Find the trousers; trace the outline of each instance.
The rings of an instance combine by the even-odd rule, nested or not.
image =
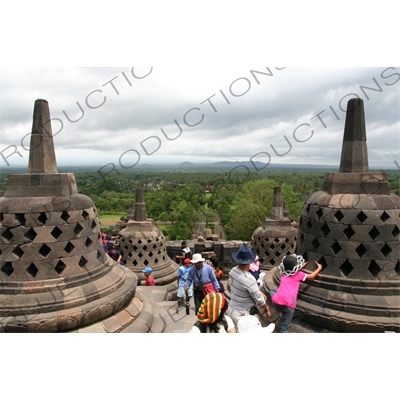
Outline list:
[[[205,296],[203,291],[202,289],[200,290],[194,289],[193,291],[193,295],[195,306],[195,314],[197,314],[199,308],[201,304],[201,303]]]
[[[295,308],[291,308],[285,305],[281,305],[273,303],[274,306],[280,311],[282,315],[279,328],[279,333],[289,333],[289,329],[293,321],[295,315],[295,323],[296,321],[296,323],[300,321],[303,315],[299,312],[296,313],[296,317],[295,314],[296,310]],[[271,290],[269,293],[272,300],[272,296],[276,293],[276,290]]]

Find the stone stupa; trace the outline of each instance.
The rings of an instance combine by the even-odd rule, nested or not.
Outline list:
[[[177,272],[179,267],[177,263],[168,257],[164,236],[160,229],[155,226],[153,220],[147,217],[143,187],[138,187],[136,193],[136,200],[134,214],[134,220],[129,220],[126,227],[118,232],[118,239],[122,256],[126,262],[126,267],[133,271],[142,282],[145,278],[142,270],[150,266],[153,270],[152,275],[157,286],[168,285],[167,289],[168,299],[174,298],[177,291]]]
[[[114,262],[103,250],[97,212],[91,199],[78,193],[74,173],[58,173],[55,155],[48,102],[40,99],[35,101],[29,160],[28,174],[9,175],[5,194],[0,199],[0,332],[119,332],[125,330],[132,332],[149,332],[152,322],[152,314],[142,295],[137,290],[137,277],[133,272]]]
[[[400,247],[400,197],[390,193],[386,173],[369,172],[363,100],[356,98],[348,102],[339,173],[326,173],[322,190],[311,195],[305,202],[300,222],[296,253],[302,255],[309,263],[308,267],[310,271],[315,269],[315,261],[321,263],[324,268],[314,281],[300,287],[297,307],[304,312],[304,320],[312,325],[340,332],[378,332],[391,331],[400,332],[400,269],[399,265]],[[266,281],[268,289],[277,287],[280,278],[278,271],[271,271]]]
[[[260,269],[264,270],[268,270],[279,265],[283,257],[294,253],[298,231],[298,229],[292,226],[290,216],[288,211],[284,209],[282,198],[282,191],[280,186],[274,187],[273,204],[270,218],[265,218],[263,226],[256,229],[253,234],[251,240],[251,248],[256,251],[261,261]]]

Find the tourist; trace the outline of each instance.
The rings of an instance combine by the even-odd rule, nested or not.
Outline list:
[[[144,274],[146,278],[145,283],[146,286],[155,286],[155,281],[152,275],[153,269],[149,267],[148,267],[141,271],[144,273]]]
[[[193,284],[189,288],[187,293],[185,290],[185,285],[191,263],[191,259],[184,259],[184,265],[179,267],[177,280],[178,284],[178,289],[177,294],[178,300],[176,313],[179,314],[179,305],[181,301],[184,304],[189,302],[191,297],[193,297]],[[188,314],[189,308],[187,303],[186,308],[187,308],[186,313]]]
[[[220,293],[224,293],[225,289],[223,284],[221,281],[223,277],[223,272],[215,262],[213,265],[214,269],[214,273],[215,273],[217,279],[220,286]]]
[[[236,331],[235,326],[231,318],[225,315],[228,305],[225,296],[219,293],[215,292],[206,295],[202,301],[197,314],[198,319],[192,328],[188,333],[235,333]]]
[[[270,290],[271,301],[275,305],[282,315],[279,330],[280,333],[288,333],[292,322],[296,307],[297,299],[300,283],[306,280],[312,280],[320,273],[323,268],[321,264],[315,261],[317,268],[313,273],[307,274],[301,270],[309,263],[304,261],[303,257],[293,254],[283,258],[279,267],[281,278],[278,290]]]
[[[108,255],[115,261],[121,265],[126,266],[126,262],[122,257],[122,256],[117,248],[115,246],[110,249],[109,247]]]
[[[266,302],[266,296],[260,291],[256,281],[249,271],[250,264],[256,259],[256,252],[251,250],[249,246],[244,244],[235,252],[232,255],[233,260],[237,263],[236,267],[232,268],[229,274],[229,281],[231,296],[231,300],[228,309],[228,314],[233,320],[236,326],[237,326],[239,319],[244,316],[249,315],[253,306],[264,308],[264,317],[268,319],[271,315],[269,308]]]
[[[220,290],[220,286],[217,280],[215,275],[214,270],[210,265],[204,263],[205,259],[199,253],[193,254],[192,262],[193,266],[190,268],[186,282],[185,287],[185,291],[187,291],[193,282],[193,294],[195,305],[196,314],[201,303],[207,292],[218,291]]]
[[[191,249],[187,246],[187,242],[185,240],[181,242],[181,255],[178,255],[175,257],[181,260],[181,265],[183,265],[183,261],[188,258],[191,259],[192,259],[192,254]]]
[[[103,232],[101,232],[102,244],[103,248],[106,253],[108,252],[109,244],[110,239],[111,241],[111,236]]]

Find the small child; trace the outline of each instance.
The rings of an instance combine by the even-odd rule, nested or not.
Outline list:
[[[295,311],[300,283],[305,281],[314,279],[322,270],[322,265],[315,261],[317,268],[313,273],[309,274],[299,270],[305,267],[309,263],[304,261],[303,257],[295,254],[284,257],[279,267],[281,275],[281,279],[279,287],[277,291],[271,289],[270,294],[272,302],[282,315],[279,330],[280,333],[288,333]]]
[[[257,285],[260,286],[259,278],[260,276],[260,260],[258,255],[257,255],[255,260],[250,264],[249,271],[252,276],[253,274],[253,276],[257,282]]]
[[[141,271],[144,273],[144,274],[146,278],[145,283],[146,286],[155,286],[155,282],[153,276],[151,275],[153,271],[152,268],[148,267]]]
[[[214,272],[219,284],[220,284],[220,293],[224,293],[225,291],[223,283],[222,284],[221,279],[223,279],[224,274],[222,270],[221,270],[217,264],[213,265],[214,268]]]

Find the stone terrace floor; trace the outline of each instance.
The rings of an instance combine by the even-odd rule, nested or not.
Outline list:
[[[181,304],[178,315],[176,312],[177,308],[177,301],[165,301],[166,295],[166,288],[161,286],[149,287],[140,286],[138,288],[147,299],[152,302],[154,313],[154,318],[152,327],[150,333],[187,333],[193,326],[197,319],[194,308],[194,302],[192,298],[191,300],[190,314],[187,316],[185,308]],[[290,331],[292,333],[319,333],[330,332],[322,329],[317,330],[306,324],[302,323],[300,327],[300,325],[293,324]],[[275,311],[269,301],[269,304],[272,314],[271,318],[267,321],[259,318],[263,326],[267,326],[270,322],[274,322],[277,326],[275,330],[276,333],[279,322],[279,314],[276,310]],[[223,282],[225,287],[227,287],[227,282]],[[129,332],[129,328],[125,331]]]

